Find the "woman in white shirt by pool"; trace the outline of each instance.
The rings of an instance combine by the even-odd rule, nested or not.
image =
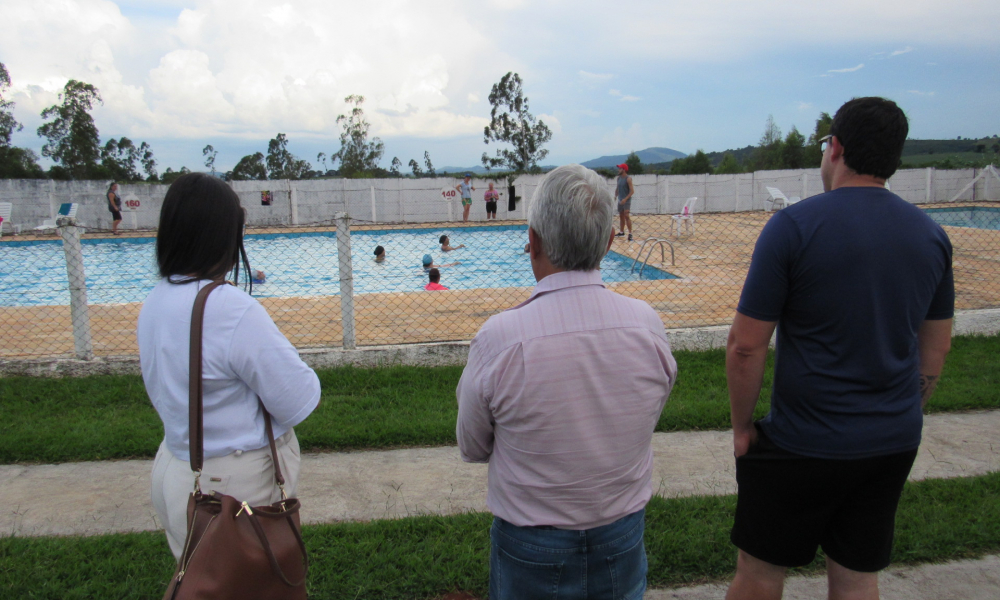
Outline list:
[[[252,276],[243,243],[245,213],[235,192],[222,181],[199,172],[180,176],[168,189],[161,212],[155,252],[161,280],[145,300],[139,317],[138,334],[141,368],[146,390],[164,425],[165,435],[153,464],[152,500],[175,558],[180,558],[186,534],[186,506],[195,479],[189,464],[188,430],[189,334],[193,302],[200,288],[231,273],[238,284],[241,269],[248,283]],[[299,446],[293,429],[319,405],[320,387],[316,374],[302,360],[259,303],[238,286],[223,285],[209,295],[205,310],[203,336],[203,381],[204,465],[200,479],[202,489],[232,495],[254,506],[272,504],[280,499],[259,399],[270,414],[287,494],[295,495],[299,471]]]

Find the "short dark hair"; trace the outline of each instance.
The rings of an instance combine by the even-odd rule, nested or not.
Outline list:
[[[378,244],[374,250],[374,256],[378,256],[385,251],[384,247]]]
[[[844,163],[856,173],[886,179],[893,175],[899,166],[904,144],[908,133],[908,122],[905,113],[893,101],[878,97],[864,97],[851,99],[837,111],[831,124],[830,133],[837,138],[844,149]]]
[[[448,238],[449,237],[445,234],[446,235],[441,235],[439,239],[439,244],[444,244],[445,242]]]
[[[440,280],[440,273],[439,269],[435,268],[431,268],[429,272],[429,281],[437,284]]]
[[[237,194],[225,183],[217,178],[201,173],[190,173],[178,177],[168,189],[162,205],[156,243],[156,254],[160,277],[183,276],[175,283],[183,283],[203,279],[216,280],[222,278],[242,260],[248,282],[252,281],[249,265],[243,245],[243,233],[245,214]],[[234,271],[234,281],[238,282],[239,270]]]

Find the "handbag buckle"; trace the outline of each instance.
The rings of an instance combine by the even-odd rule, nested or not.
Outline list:
[[[194,492],[201,495],[200,481],[201,471],[200,469],[195,471],[194,488]]]
[[[245,509],[249,516],[254,515],[252,510],[246,501],[241,501],[241,507],[234,517],[234,518],[238,517]]]

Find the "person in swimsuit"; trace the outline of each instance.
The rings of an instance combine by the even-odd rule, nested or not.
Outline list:
[[[461,194],[463,210],[463,221],[466,222],[468,221],[470,209],[472,204],[472,193],[476,188],[471,183],[471,173],[466,173],[463,182],[459,183],[456,188]]]
[[[486,204],[487,220],[496,219],[497,207],[497,202],[499,198],[499,194],[497,190],[494,189],[494,182],[489,182],[488,187],[489,189],[484,193],[484,197]]]
[[[122,201],[118,193],[118,185],[116,182],[112,182],[106,194],[108,202],[108,206],[113,218],[112,231],[113,235],[120,235],[118,231],[118,227],[122,220],[121,208],[122,206]]]

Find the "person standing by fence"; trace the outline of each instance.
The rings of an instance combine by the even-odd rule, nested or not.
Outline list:
[[[471,173],[466,172],[463,181],[456,186],[456,190],[460,192],[463,209],[463,221],[467,223],[469,216],[470,210],[472,203],[472,193],[476,188],[471,183]]]
[[[497,204],[499,197],[498,191],[494,189],[494,183],[489,181],[488,190],[484,193],[484,197],[486,204],[487,220],[496,219],[497,209]]]
[[[797,202],[772,216],[758,238],[727,344],[727,369],[738,495],[731,541],[739,549],[736,575],[726,596],[728,600],[776,600],[781,598],[786,569],[811,564],[819,546],[825,552],[830,599],[878,600],[878,572],[890,564],[896,508],[921,440],[922,409],[932,394],[950,346],[954,299],[951,244],[945,231],[924,212],[884,188],[886,180],[896,171],[908,131],[907,117],[894,102],[881,98],[856,98],[840,107],[822,144],[821,176],[826,193]],[[752,419],[762,383],[769,342],[778,323],[770,412],[759,423]]]
[[[252,275],[243,243],[245,213],[235,192],[222,180],[200,172],[180,176],[169,188],[161,210],[155,251],[161,278],[142,305],[137,330],[141,370],[146,391],[164,426],[164,436],[152,466],[151,499],[173,554],[179,559],[186,540],[188,499],[195,480],[189,461],[189,338],[193,304],[200,289],[234,271]],[[221,285],[205,303],[202,348],[204,388],[203,406],[204,462],[200,478],[202,487],[238,497],[253,506],[270,504],[283,498],[275,482],[272,456],[265,427],[264,410],[271,415],[276,451],[289,496],[294,496],[299,479],[300,449],[293,429],[320,404],[320,385],[316,373],[304,363],[261,304],[235,285]]]
[[[113,219],[112,228],[113,235],[119,236],[118,227],[122,220],[121,207],[122,209],[122,201],[118,193],[118,186],[117,182],[112,182],[106,194],[108,203],[108,207]]]
[[[489,463],[487,505],[495,516],[491,532],[489,598],[499,600],[557,597],[561,599],[641,598],[646,587],[647,563],[643,540],[645,507],[652,495],[652,433],[676,379],[677,368],[660,317],[647,303],[616,294],[603,286],[599,267],[613,240],[613,199],[602,176],[577,164],[557,168],[542,180],[528,209],[531,268],[538,283],[526,303],[491,317],[471,342],[468,361],[457,388],[458,412],[456,434],[463,461]]]
[[[618,237],[625,236],[626,225],[628,229],[628,241],[633,241],[632,228],[632,223],[630,217],[630,209],[632,196],[634,195],[634,187],[632,179],[628,174],[628,165],[623,163],[616,166],[619,170],[616,187],[616,192],[617,210],[619,215],[620,227]]]

